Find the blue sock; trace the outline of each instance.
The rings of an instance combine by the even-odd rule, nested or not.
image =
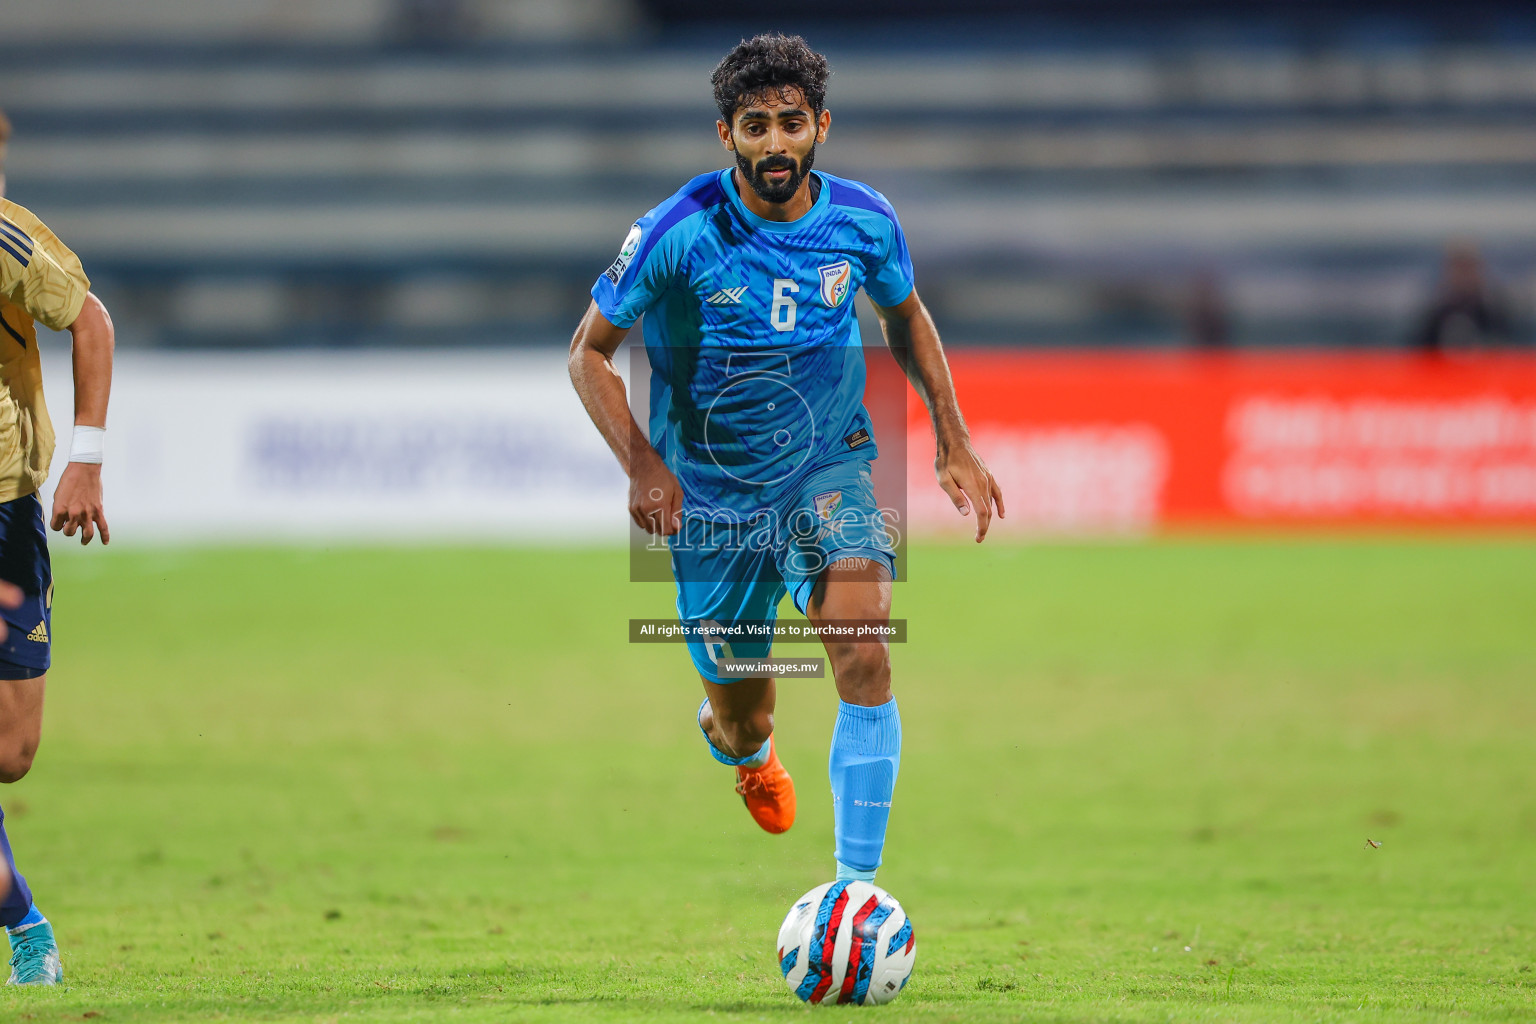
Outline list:
[[[875,870],[862,871],[851,867],[837,860],[836,881],[859,881],[874,882],[876,874]]]
[[[11,928],[21,926],[35,910],[32,904],[32,895],[24,877],[16,870],[14,858],[4,827],[4,811],[0,808],[0,882],[6,882],[4,896],[0,898],[0,927]]]
[[[839,879],[854,878],[873,881],[875,870],[880,866],[896,778],[899,771],[901,738],[900,713],[894,698],[882,706],[867,707],[841,702],[832,738],[829,766],[834,805],[834,828]]]
[[[7,929],[10,934],[17,934],[35,925],[47,923],[47,920],[34,903],[25,917],[16,925]]]
[[[768,762],[771,752],[771,737],[754,753],[745,757],[735,758],[725,754],[717,748],[704,730],[701,719],[704,709],[710,704],[707,697],[699,708],[698,715],[700,722],[699,726],[710,752],[717,761],[730,766],[743,766],[749,768],[759,768]]]

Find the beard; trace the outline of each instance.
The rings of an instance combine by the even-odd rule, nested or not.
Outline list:
[[[812,169],[814,159],[815,143],[798,165],[791,157],[780,155],[767,157],[753,165],[737,150],[735,157],[737,166],[743,177],[758,197],[767,203],[780,204],[788,202],[795,194]],[[790,170],[789,177],[781,184],[773,184],[767,180],[766,173],[776,170]]]

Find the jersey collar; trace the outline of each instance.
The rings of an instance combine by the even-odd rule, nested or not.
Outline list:
[[[720,171],[720,185],[738,214],[753,228],[776,233],[789,233],[801,230],[817,221],[830,204],[830,184],[814,168],[810,173],[821,179],[821,189],[811,208],[800,218],[790,221],[772,221],[761,217],[750,210],[741,199],[734,185],[733,167]]]

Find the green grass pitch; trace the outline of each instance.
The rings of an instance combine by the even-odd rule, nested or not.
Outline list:
[[[0,1021],[340,1020],[791,1020],[809,1013],[870,1013],[889,1021],[1529,1021],[1536,1017],[1536,543],[1508,540],[1170,540],[1152,543],[915,548],[895,600],[912,636],[893,656],[907,744],[881,882],[904,902],[918,929],[918,968],[904,996],[884,1010],[806,1009],[783,986],[770,947],[790,900],[831,875],[831,822],[824,767],[835,702],[830,680],[782,683],[779,747],[800,788],[800,823],[782,838],[757,831],[691,724],[700,691],[682,647],[626,644],[626,619],[670,612],[668,586],[628,584],[621,552],[569,550],[293,550],[61,552],[44,746],[31,777],[0,792],[19,857],[65,947],[66,988],[0,991]]]

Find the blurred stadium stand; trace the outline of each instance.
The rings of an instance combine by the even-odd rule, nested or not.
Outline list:
[[[353,0],[323,4],[58,0],[9,13],[0,51],[0,100],[15,126],[7,162],[10,197],[38,212],[81,253],[128,346],[562,345],[631,222],[697,172],[725,164],[713,134],[708,74],[725,47],[754,25],[714,25],[701,2]],[[1450,32],[1438,18],[1339,4],[1300,20],[1210,21],[1213,4],[1092,4],[1039,21],[985,21],[1001,4],[945,3],[957,20],[801,27],[833,60],[833,134],[817,166],[874,183],[897,203],[918,260],[919,284],[953,345],[1096,346],[1408,346],[1434,297],[1445,247],[1478,247],[1518,342],[1529,341],[1536,270],[1536,21],[1498,7]],[[915,17],[936,6],[907,1],[901,11]],[[810,4],[790,4],[783,16],[809,16]]]

